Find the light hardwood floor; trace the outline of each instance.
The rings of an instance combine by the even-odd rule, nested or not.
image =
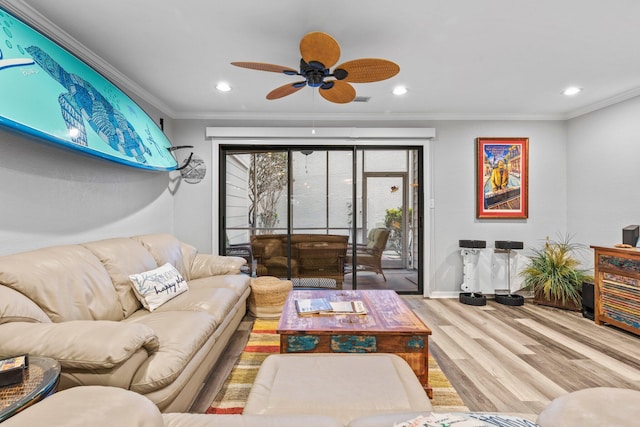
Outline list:
[[[530,413],[537,414],[554,398],[572,391],[597,386],[623,387],[640,390],[640,337],[609,326],[599,326],[579,313],[535,305],[528,301],[521,307],[505,306],[489,300],[486,306],[478,307],[461,304],[455,299],[424,299],[419,296],[406,296],[405,300],[432,330],[429,348],[450,381],[470,410]]]
[[[433,331],[428,347],[468,408],[473,411],[492,411],[537,414],[554,398],[571,391],[598,386],[622,387],[640,390],[640,337],[612,327],[600,326],[576,313],[535,305],[527,301],[524,306],[512,307],[501,305],[489,300],[487,306],[477,307],[460,304],[457,299],[425,299],[420,296],[402,296],[405,300]],[[249,317],[240,327],[225,354],[192,407],[190,412],[205,412],[247,341],[252,321]]]

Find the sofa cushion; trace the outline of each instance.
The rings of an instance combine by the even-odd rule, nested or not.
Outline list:
[[[242,266],[246,264],[246,260],[240,257],[222,256],[206,254],[197,254],[191,264],[191,268],[190,275],[191,279],[214,276],[232,274],[239,274]]]
[[[244,414],[298,414],[317,415],[330,414],[342,420],[346,426],[350,420],[361,416],[397,412],[432,411],[432,406],[422,386],[406,361],[397,355],[384,353],[366,354],[342,353],[331,354],[323,353],[307,354],[280,354],[268,356],[260,367],[244,407]]]
[[[198,250],[194,246],[181,242],[181,251],[183,259],[183,263],[185,267],[185,272],[186,276],[184,276],[187,280],[191,280],[191,276],[192,266],[195,259],[198,254]]]
[[[26,322],[49,323],[52,321],[46,315],[35,303],[25,296],[14,290],[5,286],[0,286],[0,324],[11,322]]]
[[[251,279],[248,275],[234,274],[236,275],[228,275],[210,276],[197,279],[193,279],[189,281],[189,287],[191,291],[199,288],[224,288],[232,290],[239,298],[244,295],[250,287]]]
[[[174,235],[158,233],[160,234],[149,234],[132,237],[132,239],[139,242],[149,251],[156,261],[159,266],[168,263],[172,264],[180,273],[183,277],[188,278],[189,276],[187,267],[185,263],[182,251],[182,243]]]
[[[26,295],[40,307],[54,323],[72,320],[121,320],[123,316],[116,291],[106,270],[98,258],[86,248],[80,245],[65,245],[52,247],[0,257],[0,283]]]
[[[143,324],[108,321],[79,320],[56,323],[35,323],[15,322],[3,324],[0,330],[0,354],[16,354],[29,353],[50,357],[58,361],[63,368],[98,370],[103,369],[110,369],[128,360],[134,353],[143,348],[150,354],[158,349],[159,343],[155,332],[149,327]]]
[[[133,291],[129,277],[132,274],[138,273],[156,268],[158,265],[153,257],[145,247],[139,242],[129,238],[115,238],[86,243],[82,245],[87,248],[101,261],[109,275],[118,295],[119,300],[122,307],[124,317],[127,317],[140,308],[141,304]]]
[[[631,389],[608,387],[595,387],[575,391],[556,398],[541,411],[537,418],[537,424],[541,427],[571,427],[575,426],[586,427],[598,427],[602,426],[617,427],[628,427],[637,426],[640,418],[640,391]]]
[[[182,275],[169,263],[167,263],[157,268],[137,274],[130,275],[133,290],[136,296],[147,310],[152,311],[159,307],[163,304],[181,294],[188,291],[188,286]]]
[[[164,422],[161,414],[157,407],[151,401],[145,397],[129,391],[113,387],[95,386],[83,386],[64,390],[56,393],[41,402],[31,406],[3,422],[3,427],[37,426],[54,425],[60,427],[77,427],[81,426],[104,427],[120,426],[153,427],[164,427]]]
[[[148,326],[156,332],[160,346],[157,352],[151,355],[141,366],[133,378],[130,389],[143,394],[162,388],[172,383],[181,373],[192,358],[216,330],[216,321],[210,314],[202,312],[186,311],[155,311],[151,313],[144,311],[139,311],[123,322],[141,323]]]
[[[195,289],[191,289],[187,292],[180,295],[158,308],[156,312],[167,311],[192,311],[205,312],[209,314],[213,317],[216,326],[222,324],[232,309],[238,301],[238,297],[233,290],[224,288],[210,288],[202,287]]]

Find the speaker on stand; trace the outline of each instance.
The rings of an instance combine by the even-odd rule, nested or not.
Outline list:
[[[520,306],[524,304],[524,298],[523,296],[511,293],[511,251],[515,249],[523,249],[523,242],[513,241],[495,241],[495,252],[502,252],[507,254],[507,272],[508,294],[495,294],[495,301],[501,304],[511,306]]]
[[[482,306],[486,305],[486,296],[479,292],[478,275],[478,260],[481,249],[486,248],[486,241],[482,240],[460,240],[459,245],[461,248],[461,254],[463,258],[463,283],[460,288],[464,291],[459,294],[459,302],[467,305],[478,306]]]
[[[593,321],[595,317],[594,314],[595,309],[594,298],[594,283],[590,282],[582,282],[582,316]]]

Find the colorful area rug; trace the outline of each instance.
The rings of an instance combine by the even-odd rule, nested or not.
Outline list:
[[[279,352],[279,336],[275,331],[277,327],[278,320],[256,319],[247,344],[228,377],[206,412],[210,414],[241,414],[250,390],[260,366],[264,359],[270,354]],[[434,396],[431,402],[435,411],[468,411],[460,397],[441,370],[436,360],[429,354],[429,380],[432,387]]]

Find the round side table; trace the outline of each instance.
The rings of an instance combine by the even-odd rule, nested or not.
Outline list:
[[[31,405],[51,395],[57,388],[61,368],[59,364],[56,360],[44,357],[29,356],[29,367],[24,371],[24,379],[22,383],[0,387],[0,422],[5,420]]]

